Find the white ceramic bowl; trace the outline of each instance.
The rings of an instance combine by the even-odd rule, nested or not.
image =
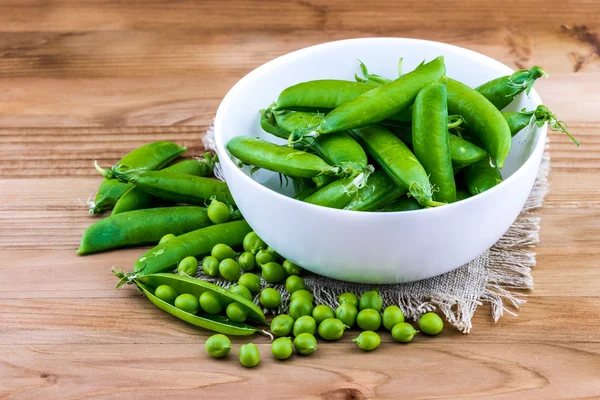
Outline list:
[[[253,136],[276,142],[283,142],[260,129],[258,109],[267,107],[285,87],[304,81],[319,79],[353,79],[360,59],[370,68],[370,72],[394,78],[397,74],[398,57],[403,57],[405,71],[413,70],[422,60],[430,60],[439,55],[444,55],[448,75],[474,87],[491,79],[512,73],[510,68],[488,57],[469,50],[437,42],[397,38],[369,38],[338,41],[310,47],[282,56],[259,67],[240,80],[229,92],[220,104],[215,121],[215,140],[224,175],[236,202],[251,227],[282,256],[315,273],[342,280],[367,283],[392,283],[419,280],[447,272],[473,260],[496,242],[507,230],[519,214],[532,188],[544,151],[546,127],[522,132],[513,139],[511,152],[502,171],[505,182],[484,193],[450,205],[414,211],[391,213],[357,212],[331,209],[301,202],[288,197],[294,193],[291,185],[281,188],[277,174],[262,169],[250,177],[248,169],[241,170],[234,164],[226,150],[226,144],[231,138],[242,135]],[[533,90],[529,97],[521,96],[511,105],[510,110],[533,109],[542,102]]]

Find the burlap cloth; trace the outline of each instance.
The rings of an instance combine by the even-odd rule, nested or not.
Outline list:
[[[486,303],[490,304],[492,318],[495,323],[505,312],[515,316],[519,306],[526,302],[524,291],[533,289],[533,280],[530,269],[535,266],[536,261],[533,249],[539,240],[540,218],[537,213],[549,189],[548,176],[550,165],[550,156],[545,153],[533,188],[521,213],[506,234],[492,247],[476,259],[455,270],[439,276],[415,282],[387,285],[367,285],[344,282],[308,273],[303,276],[308,290],[314,294],[316,304],[326,304],[335,309],[338,305],[337,296],[345,292],[353,292],[359,295],[365,291],[378,288],[384,302],[384,307],[388,305],[399,305],[407,318],[417,319],[423,313],[437,310],[443,314],[448,322],[463,333],[469,333],[472,327],[472,318],[478,306]],[[276,314],[287,312],[290,297],[283,284],[272,285],[261,279],[262,287],[274,287],[282,293],[282,303]],[[223,279],[208,278],[199,268],[198,277],[225,287],[229,287],[235,284]],[[207,149],[214,149],[212,126],[208,131],[204,141]],[[258,304],[258,294],[253,301]],[[273,311],[264,309],[267,314]]]

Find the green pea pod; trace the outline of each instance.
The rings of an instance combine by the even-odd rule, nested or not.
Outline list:
[[[213,224],[208,217],[206,208],[190,206],[181,206],[177,207],[157,208],[131,211],[108,217],[98,221],[85,230],[77,253],[82,255],[104,251],[124,247],[146,244],[158,243],[162,236],[171,233],[175,235],[179,235]]]
[[[406,197],[402,197],[397,200],[393,202],[378,211],[385,212],[396,212],[416,210],[424,208],[413,198]]]
[[[481,85],[475,89],[493,104],[497,109],[501,110],[510,104],[518,94],[524,91],[528,95],[534,84],[537,79],[543,76],[547,76],[547,74],[540,66],[535,66],[528,70],[524,69],[515,71],[512,75],[496,78]]]
[[[332,166],[316,155],[283,146],[279,146],[269,142],[260,139],[243,136],[232,138],[227,144],[227,148],[232,155],[246,164],[276,172],[278,172],[288,176],[302,178],[313,178],[320,175],[338,175],[342,173],[341,168]]]
[[[419,161],[406,145],[396,136],[390,131],[378,125],[373,125],[362,128],[349,131],[363,146],[370,155],[392,179],[397,185],[408,188],[409,192],[413,196],[424,206],[436,206],[445,204],[433,201],[431,188],[427,173]]]
[[[316,186],[312,187],[306,188],[302,190],[294,195],[294,199],[302,201],[311,195],[319,190],[320,188]]]
[[[262,109],[264,110],[260,110],[260,124],[262,129],[267,132],[272,134],[277,137],[284,139],[286,139],[289,137],[289,133],[284,130],[277,125],[274,118],[271,110],[267,109]]]
[[[152,170],[159,169],[166,165],[183,153],[187,150],[174,143],[166,141],[159,141],[144,145],[132,151],[123,157],[118,164],[124,164],[134,168],[144,168],[148,170]],[[113,179],[104,179],[100,186],[93,202],[90,202],[90,213],[93,214],[99,213],[114,206],[120,197],[128,191],[134,185]]]
[[[465,183],[469,192],[473,196],[488,190],[502,182],[503,179],[498,168],[491,165],[488,159],[485,159],[468,166],[463,169]]]
[[[375,211],[400,198],[406,194],[408,190],[405,186],[396,184],[383,170],[377,170],[368,178],[366,186],[358,190],[357,194],[353,199],[344,209],[356,211]]]
[[[150,287],[155,288],[161,285],[167,285],[173,288],[179,294],[187,293],[199,298],[204,292],[213,292],[222,298],[227,300],[226,302],[234,301],[240,303],[248,312],[247,317],[257,322],[264,324],[266,323],[265,317],[262,311],[253,302],[238,294],[222,287],[203,280],[181,275],[166,273],[158,273],[143,276],[136,279],[139,282]]]
[[[450,150],[448,127],[447,92],[445,82],[436,82],[423,88],[416,97],[413,109],[413,118],[412,133],[414,154],[421,163],[429,175],[430,182],[437,189],[434,194],[434,200],[449,203],[456,201],[456,190]]]
[[[132,183],[144,191],[156,197],[163,199],[187,204],[200,205],[205,205],[209,199],[214,198],[219,201],[234,205],[234,201],[225,182],[215,179],[196,176],[162,170],[161,171],[129,170],[127,166],[119,165],[107,170],[102,169],[96,164],[96,169],[106,178],[115,178],[125,182]]]
[[[169,204],[169,202],[159,198],[155,197],[135,185],[118,200],[113,209],[111,215],[114,215],[129,211],[140,209],[158,207]],[[162,171],[166,171],[198,176],[203,176],[212,175],[214,167],[214,163],[213,156],[206,152],[204,159],[190,160],[186,160],[163,169]]]
[[[470,130],[472,130],[484,145],[486,150],[490,154],[495,165],[502,169],[504,161],[510,150],[511,144],[511,133],[506,120],[497,108],[484,97],[483,95],[460,82],[452,79],[447,79],[447,88],[448,112],[452,114],[456,114],[461,116]]]
[[[373,85],[363,83],[341,80],[315,80],[313,81],[303,82],[284,89],[279,96],[274,108],[278,110],[286,110],[304,108],[333,109],[343,104],[356,98],[372,89]]]
[[[342,209],[352,200],[355,190],[352,189],[353,177],[338,180],[322,188],[305,198],[303,201],[308,203],[336,209]]]
[[[468,198],[472,196],[471,195],[467,190],[461,189],[457,189],[457,201],[460,201]]]
[[[327,134],[367,126],[384,120],[410,106],[421,89],[425,86],[441,78],[446,73],[443,57],[438,57],[432,61],[419,67],[392,82],[385,84],[367,92],[353,100],[345,103],[338,107],[328,114],[315,129],[309,127],[306,131],[294,132],[289,140],[291,144],[305,136],[315,136],[319,134]]]
[[[536,124],[538,127],[542,127],[544,123],[548,122],[548,126],[551,130],[563,132],[578,146],[580,146],[580,144],[576,138],[569,132],[566,123],[558,119],[555,114],[550,111],[545,105],[540,105],[533,111],[527,111],[524,109],[520,112],[501,112],[507,121],[513,137],[526,127],[532,124]]]
[[[244,221],[234,221],[211,226],[195,230],[172,238],[160,244],[149,250],[137,260],[134,266],[134,274],[136,277],[166,271],[175,266],[186,257],[191,256],[198,258],[209,253],[216,244],[225,244],[231,246],[237,246],[241,245],[246,234],[252,231],[249,225]]]

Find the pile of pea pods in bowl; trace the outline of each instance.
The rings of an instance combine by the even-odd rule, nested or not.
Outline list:
[[[499,62],[478,53],[442,43],[401,38],[369,38],[332,42],[296,51],[261,66],[239,81],[221,102],[215,121],[215,140],[223,174],[240,211],[254,231],[284,257],[318,274],[346,281],[366,283],[397,283],[423,279],[450,271],[476,258],[491,246],[506,232],[521,210],[533,186],[545,146],[547,124],[568,134],[564,125],[546,108],[532,86],[546,72],[540,67],[514,71]]]

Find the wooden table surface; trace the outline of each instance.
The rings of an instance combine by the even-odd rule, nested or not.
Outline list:
[[[0,5],[0,323],[0,399],[163,398],[391,398],[563,399],[600,397],[600,137],[600,4],[597,0],[565,1],[560,0],[431,2],[379,0],[374,2],[339,0],[255,1],[127,0],[1,0]],[[411,345],[396,345],[385,334],[379,351],[363,354],[349,341],[356,332],[348,333],[340,342],[321,344],[314,355],[281,363],[272,360],[267,339],[255,338],[264,357],[258,369],[242,369],[235,356],[221,361],[210,360],[202,348],[208,332],[191,327],[159,311],[132,288],[116,290],[110,266],[131,266],[139,248],[79,258],[75,253],[82,231],[96,219],[88,215],[84,203],[101,181],[91,166],[94,159],[109,165],[131,148],[158,139],[175,140],[197,154],[202,151],[201,139],[224,93],[242,76],[272,58],[309,45],[343,38],[373,36],[413,37],[453,43],[485,54],[516,68],[538,64],[549,70],[550,78],[535,85],[547,105],[566,121],[583,144],[579,150],[564,135],[551,133],[552,190],[544,205],[534,289],[518,318],[507,316],[494,326],[484,305],[476,314],[471,335],[463,335],[449,328],[436,338],[418,337]]]

